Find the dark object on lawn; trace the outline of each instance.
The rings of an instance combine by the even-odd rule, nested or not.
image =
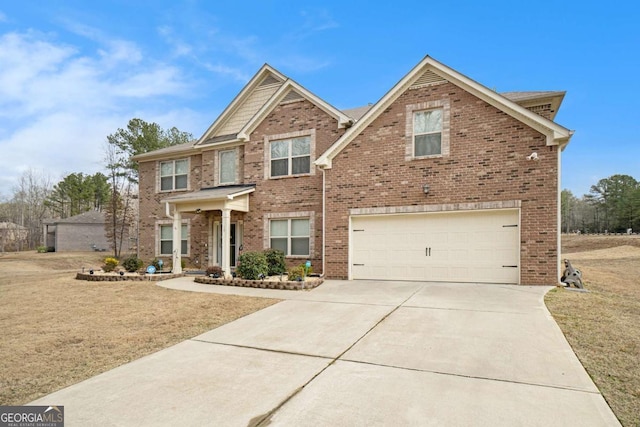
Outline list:
[[[573,284],[576,288],[583,289],[582,276],[581,272],[573,267],[568,259],[564,260],[565,265],[565,269],[562,276],[560,280],[561,283],[565,284],[566,287],[570,287]]]

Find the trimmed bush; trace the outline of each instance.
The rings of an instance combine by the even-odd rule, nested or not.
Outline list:
[[[260,252],[245,252],[238,258],[239,264],[236,270],[239,276],[248,280],[258,280],[267,276],[268,272],[268,266],[267,259],[264,253]]]
[[[223,272],[221,267],[219,266],[211,266],[206,268],[206,276],[209,277],[218,278],[222,276]]]
[[[268,266],[268,274],[269,276],[282,274],[286,272],[286,268],[284,252],[280,250],[274,249],[268,249],[264,251]]]
[[[112,257],[108,257],[104,259],[104,263],[103,270],[106,272],[113,272],[119,263],[119,261],[118,260]]]
[[[122,265],[128,273],[129,272],[135,272],[139,270],[143,265],[143,261],[135,256],[136,255],[131,255],[133,256],[128,257],[123,260]]]
[[[293,267],[289,269],[288,270],[288,280],[290,281],[294,281],[303,280],[305,276],[305,267],[303,266],[296,266],[298,267]]]

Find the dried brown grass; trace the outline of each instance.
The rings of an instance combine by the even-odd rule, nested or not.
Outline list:
[[[24,252],[20,253],[6,253],[0,256],[0,328],[2,335],[0,346],[0,405],[19,405],[199,334],[277,302],[271,299],[185,292],[165,289],[150,282],[89,282],[74,280],[75,273],[84,269],[99,267],[104,256],[93,253],[69,254]]]
[[[571,260],[573,266],[581,270],[588,293],[580,293],[557,289],[548,293],[545,300],[547,306],[583,365],[623,425],[636,427],[640,425],[640,249],[640,239],[617,236],[562,236],[563,256]]]

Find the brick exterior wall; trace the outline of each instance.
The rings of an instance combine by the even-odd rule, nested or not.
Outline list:
[[[407,90],[334,159],[332,168],[326,171],[327,212],[326,249],[326,276],[334,278],[347,278],[349,234],[348,226],[349,210],[354,208],[433,205],[521,200],[521,283],[528,285],[549,285],[557,283],[557,207],[558,147],[547,147],[545,136],[452,84],[447,83]],[[450,105],[449,155],[444,157],[406,160],[407,122],[407,105],[446,100]],[[535,150],[541,159],[535,163],[524,158]],[[426,196],[421,187],[428,183],[431,191]]]
[[[275,108],[255,130],[244,149],[244,183],[256,183],[256,191],[250,196],[250,211],[245,215],[244,230],[244,250],[263,250],[268,244],[265,240],[265,214],[281,214],[301,212],[313,212],[312,253],[309,258],[290,258],[286,260],[289,266],[298,265],[309,259],[312,263],[314,273],[322,273],[322,173],[311,164],[311,174],[307,176],[273,179],[265,179],[265,167],[265,138],[298,132],[305,133],[313,129],[315,143],[314,158],[318,157],[325,151],[344,133],[344,129],[338,129],[338,121],[308,101],[304,100],[285,103]]]
[[[202,155],[189,156],[189,181],[187,190],[159,192],[159,161],[139,162],[139,210],[140,214],[139,225],[139,244],[138,255],[147,265],[155,258],[161,258],[169,269],[171,256],[160,256],[158,247],[159,223],[171,224],[165,213],[165,206],[161,201],[166,198],[201,188],[202,176]],[[207,227],[208,221],[205,215],[183,214],[182,219],[187,223],[191,237],[189,241],[189,255],[183,258],[188,266],[195,267],[206,265],[207,257]],[[175,159],[186,158],[182,156]]]
[[[237,184],[256,184],[256,191],[250,195],[250,213],[232,212],[231,222],[242,221],[243,229],[242,251],[254,251],[266,249],[270,242],[265,241],[269,217],[286,217],[310,213],[312,228],[311,242],[312,252],[309,257],[290,257],[286,259],[288,266],[299,265],[307,260],[311,260],[314,273],[322,273],[322,174],[311,164],[311,174],[303,176],[268,179],[268,165],[265,161],[265,144],[275,136],[295,134],[313,134],[314,146],[312,161],[325,151],[344,133],[344,129],[338,129],[337,120],[306,100],[283,103],[274,109],[253,132],[250,140],[238,149],[239,178]],[[140,162],[140,208],[139,255],[146,263],[157,256],[157,222],[169,220],[165,214],[165,207],[160,200],[185,192],[181,191],[158,193],[158,161]],[[214,211],[197,215],[183,214],[183,220],[188,220],[190,233],[190,255],[184,258],[188,266],[204,266],[208,264],[207,248],[209,232],[209,217],[214,221],[221,221],[221,211]],[[213,187],[217,184],[216,150],[208,150],[190,157],[189,191]],[[161,257],[167,264],[169,257]]]
[[[274,109],[255,129],[247,142],[237,148],[238,168],[237,184],[256,184],[255,192],[250,193],[249,213],[232,212],[232,222],[241,221],[243,226],[243,251],[253,251],[268,248],[268,219],[308,214],[312,223],[311,252],[309,257],[286,259],[289,265],[297,265],[309,259],[315,272],[342,279],[348,277],[349,209],[466,204],[519,205],[521,214],[521,283],[527,285],[551,285],[557,283],[557,226],[558,146],[547,147],[545,136],[449,82],[409,89],[384,111],[333,160],[333,167],[323,172],[311,166],[311,173],[304,176],[269,179],[269,164],[265,155],[269,141],[289,135],[311,134],[313,142],[312,162],[331,146],[346,130],[338,129],[337,120],[306,100],[283,103]],[[446,105],[448,110],[448,153],[441,157],[418,159],[407,158],[408,133],[407,116],[411,114],[410,105]],[[158,256],[158,223],[168,220],[161,200],[185,191],[157,192],[159,161],[140,162],[140,212],[139,255],[147,262]],[[187,265],[204,267],[212,261],[207,257],[211,221],[221,221],[221,212],[214,211],[196,215],[183,214],[183,219],[189,224],[190,244]],[[189,191],[217,186],[217,150],[209,150],[190,157]],[[322,268],[323,174],[326,180],[326,211],[325,272]],[[528,161],[524,158],[535,151],[539,154],[539,162]],[[422,186],[429,183],[430,192],[425,196]],[[549,114],[542,108],[541,115]]]
[[[105,249],[107,253],[112,252],[111,245],[108,241],[105,234],[105,224],[93,224],[61,223],[56,226],[56,242],[55,246],[57,252],[78,251],[93,251],[93,245],[100,249]],[[126,253],[128,249],[128,240],[125,239],[123,246],[123,253]]]

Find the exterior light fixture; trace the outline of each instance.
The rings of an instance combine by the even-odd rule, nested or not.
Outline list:
[[[429,185],[428,184],[424,184],[423,186],[423,190],[424,194],[428,194],[430,189]]]
[[[530,155],[525,158],[529,161],[538,161],[539,159],[537,152],[532,152],[531,155]]]
[[[195,211],[196,214],[199,214],[203,211],[199,208],[197,208]]]

